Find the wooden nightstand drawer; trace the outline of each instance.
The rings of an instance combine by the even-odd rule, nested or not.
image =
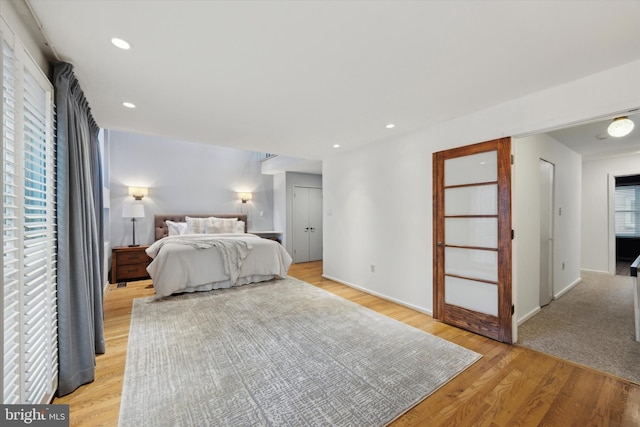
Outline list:
[[[143,264],[135,264],[119,266],[118,265],[116,274],[119,282],[125,279],[139,278],[148,276],[146,269],[147,264],[145,263]]]
[[[132,247],[116,247],[112,249],[111,283],[117,283],[123,281],[135,279],[145,279],[150,278],[146,269],[151,260],[146,254],[145,250],[150,246],[147,245]]]
[[[141,263],[146,265],[150,260],[144,251],[142,252],[124,252],[118,254],[118,265],[142,264]]]

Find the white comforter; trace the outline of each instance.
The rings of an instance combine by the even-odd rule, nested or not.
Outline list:
[[[169,236],[155,242],[145,251],[153,260],[146,269],[152,278],[157,299],[176,293],[202,291],[224,288],[279,278],[286,278],[288,269],[293,260],[279,243],[251,234],[238,233],[240,234],[191,235]]]

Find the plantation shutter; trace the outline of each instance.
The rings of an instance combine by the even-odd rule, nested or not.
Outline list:
[[[3,191],[2,231],[3,247],[3,291],[4,295],[3,316],[3,403],[46,403],[50,401],[57,386],[57,314],[56,281],[55,184],[54,108],[52,102],[52,87],[19,42],[8,29],[2,27],[2,90],[3,94],[2,113],[3,163],[2,183]]]
[[[20,402],[20,356],[21,352],[20,343],[20,276],[21,264],[19,246],[19,226],[17,176],[15,140],[15,126],[16,122],[15,113],[15,64],[13,51],[3,40],[3,65],[2,69],[3,81],[3,121],[3,227],[3,283],[4,287],[3,328],[4,333],[3,364],[3,402],[9,404],[16,404]]]
[[[628,185],[626,186],[620,186],[615,188],[615,234],[619,237],[640,237],[640,185]]]
[[[55,180],[54,161],[55,157],[52,134],[52,127],[48,125],[47,116],[51,114],[51,90],[48,94],[29,71],[25,69],[23,94],[24,98],[24,141],[23,145],[24,157],[24,282],[23,295],[25,354],[25,372],[26,376],[25,397],[28,402],[39,402],[51,391],[51,378],[57,376],[57,331],[55,257]]]

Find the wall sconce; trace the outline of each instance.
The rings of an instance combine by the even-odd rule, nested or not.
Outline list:
[[[135,200],[141,200],[143,197],[148,195],[148,188],[144,187],[129,187],[129,195],[134,197]]]
[[[242,203],[246,203],[252,199],[252,193],[250,192],[241,192],[243,193],[238,193],[238,197],[241,199]]]

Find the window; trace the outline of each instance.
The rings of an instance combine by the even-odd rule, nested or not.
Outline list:
[[[624,186],[616,186],[615,191],[615,233],[617,237],[640,237],[640,185],[626,185]]]
[[[55,201],[55,150],[53,134],[54,113],[52,86],[8,28],[3,26],[1,35],[2,47],[2,130],[3,148],[2,177],[3,199],[2,222],[3,262],[3,352],[3,402],[7,404],[28,403],[48,403],[57,387],[57,331]]]

